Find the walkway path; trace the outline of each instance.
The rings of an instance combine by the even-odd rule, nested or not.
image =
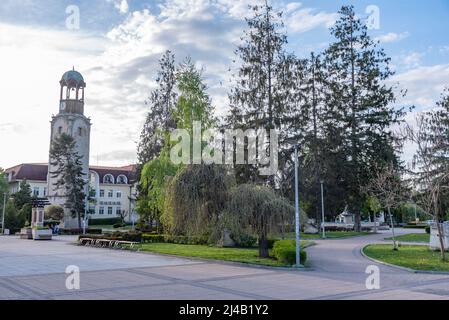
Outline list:
[[[42,242],[21,240],[15,237],[0,237],[0,299],[203,299],[384,299],[449,299],[449,275],[415,274],[386,266],[379,265],[381,272],[381,290],[367,290],[365,286],[366,277],[365,270],[368,265],[376,264],[360,255],[360,248],[366,244],[381,241],[386,236],[381,234],[336,240],[317,240],[317,245],[309,248],[310,268],[302,271],[277,270],[157,255],[105,249],[78,247],[71,244],[73,237],[59,237],[57,241]],[[69,265],[77,265],[81,270],[81,290],[67,290],[65,286],[66,275],[65,268]],[[411,232],[403,229],[400,233]]]

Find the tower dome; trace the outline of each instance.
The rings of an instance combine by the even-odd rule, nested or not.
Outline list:
[[[70,87],[85,87],[86,85],[83,76],[79,72],[74,70],[74,67],[73,69],[68,71],[64,73],[61,79],[60,84],[63,85]]]
[[[84,91],[86,84],[82,75],[77,70],[76,72],[74,68],[64,73],[60,81],[60,112],[67,113],[71,113],[84,114]]]

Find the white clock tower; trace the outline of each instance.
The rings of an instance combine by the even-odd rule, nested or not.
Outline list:
[[[63,133],[69,134],[75,139],[78,153],[82,158],[83,173],[86,180],[89,176],[89,163],[90,133],[91,123],[89,118],[84,115],[84,91],[86,84],[81,74],[73,69],[64,73],[60,82],[60,96],[59,113],[51,119],[51,130],[50,145],[57,136]],[[51,158],[49,162],[48,179],[48,198],[51,203],[60,205],[64,207],[66,200],[66,196],[63,189],[59,189],[55,187],[55,183],[59,178],[51,175],[57,168],[51,165]],[[70,212],[66,211],[64,215],[64,228],[78,228],[78,219],[72,218]]]

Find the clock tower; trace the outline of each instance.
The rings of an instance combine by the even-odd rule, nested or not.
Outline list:
[[[70,134],[76,142],[76,147],[78,154],[82,157],[81,161],[82,163],[84,179],[88,179],[89,175],[89,163],[90,133],[91,123],[89,118],[84,115],[84,90],[86,86],[82,75],[73,69],[64,73],[60,82],[60,90],[59,113],[51,118],[51,129],[50,146],[55,138],[62,133]],[[59,177],[53,177],[51,173],[55,171],[57,167],[51,165],[51,158],[49,162],[48,179],[48,199],[53,204],[61,205],[63,208],[66,201],[66,196],[63,188],[56,188],[55,184]],[[78,228],[78,219],[72,218],[70,213],[65,209],[63,228]]]

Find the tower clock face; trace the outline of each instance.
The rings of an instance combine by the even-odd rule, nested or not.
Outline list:
[[[66,106],[65,102],[63,101],[61,102],[60,103],[60,110],[64,111]]]

